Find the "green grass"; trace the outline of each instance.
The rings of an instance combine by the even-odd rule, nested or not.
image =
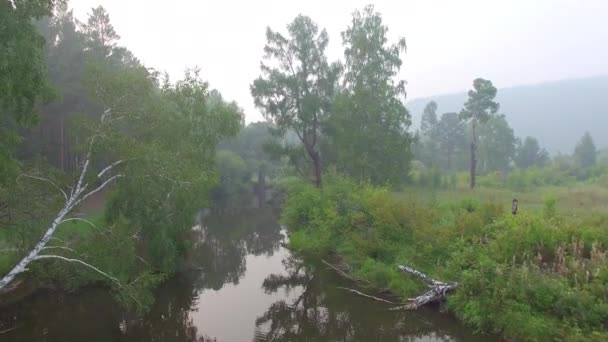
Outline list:
[[[418,187],[407,188],[395,194],[400,199],[416,199],[428,203],[449,201],[456,202],[468,199],[474,199],[484,203],[495,203],[510,208],[512,199],[517,198],[519,202],[519,212],[537,212],[543,209],[545,201],[548,196],[554,196],[557,200],[557,210],[564,215],[574,215],[581,216],[595,214],[608,213],[608,186],[578,183],[568,186],[547,186],[535,188],[530,191],[517,191],[501,188],[495,188],[480,186],[473,190],[466,187],[459,187],[455,189],[426,189]]]

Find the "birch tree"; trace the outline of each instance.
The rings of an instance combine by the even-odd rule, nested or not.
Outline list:
[[[411,124],[411,116],[403,104],[406,94],[404,80],[395,80],[402,65],[401,55],[406,49],[406,41],[402,38],[393,43],[389,43],[387,26],[383,23],[381,14],[375,11],[373,6],[368,5],[361,11],[354,11],[350,24],[342,34],[345,60],[343,90],[336,98],[329,123],[332,141],[335,148],[337,169],[359,180],[369,180],[377,184],[391,183],[400,184],[406,179],[409,172],[409,163],[412,157],[411,148],[413,139],[408,130]]]

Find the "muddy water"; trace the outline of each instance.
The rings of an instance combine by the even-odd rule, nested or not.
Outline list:
[[[415,312],[392,312],[387,310],[390,306],[353,295],[337,288],[341,286],[354,286],[325,268],[306,264],[291,255],[282,245],[284,233],[278,223],[276,213],[269,209],[244,215],[211,216],[204,219],[204,224],[196,227],[197,237],[195,252],[192,257],[193,269],[166,282],[156,293],[156,301],[151,311],[143,317],[138,317],[121,309],[104,289],[88,289],[75,294],[40,293],[15,305],[0,307],[0,331],[9,330],[0,334],[0,341],[35,341],[64,342],[97,341],[173,341],[177,342],[242,341],[489,341],[495,338],[474,335],[450,317],[431,308]]]

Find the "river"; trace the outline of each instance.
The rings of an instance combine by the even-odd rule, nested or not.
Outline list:
[[[72,294],[40,292],[17,303],[0,307],[0,331],[11,330],[0,334],[0,341],[7,342],[44,341],[48,342],[115,341],[224,342],[261,341],[488,341],[497,339],[474,334],[450,316],[439,312],[436,308],[427,308],[413,312],[388,312],[389,305],[363,298],[337,288],[354,286],[327,268],[305,264],[282,246],[286,235],[277,221],[277,213],[270,208],[246,214],[232,215],[213,215],[203,218],[203,223],[195,227],[196,245],[190,260],[193,269],[169,280],[156,291],[156,301],[149,313],[139,317],[122,309],[105,289],[85,289]]]

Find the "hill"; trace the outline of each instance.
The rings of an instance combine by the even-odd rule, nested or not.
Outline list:
[[[596,77],[580,79],[570,79],[504,88],[498,90],[497,100],[501,106],[500,113],[505,114],[516,135],[520,137],[533,136],[537,138],[542,146],[552,153],[571,153],[576,143],[585,131],[589,131],[592,135],[598,148],[608,147],[608,75]],[[406,107],[410,110],[413,118],[413,130],[418,129],[421,115],[424,107],[431,99],[438,103],[438,113],[460,111],[467,96],[466,92],[452,94],[440,95],[415,99],[406,103]]]

